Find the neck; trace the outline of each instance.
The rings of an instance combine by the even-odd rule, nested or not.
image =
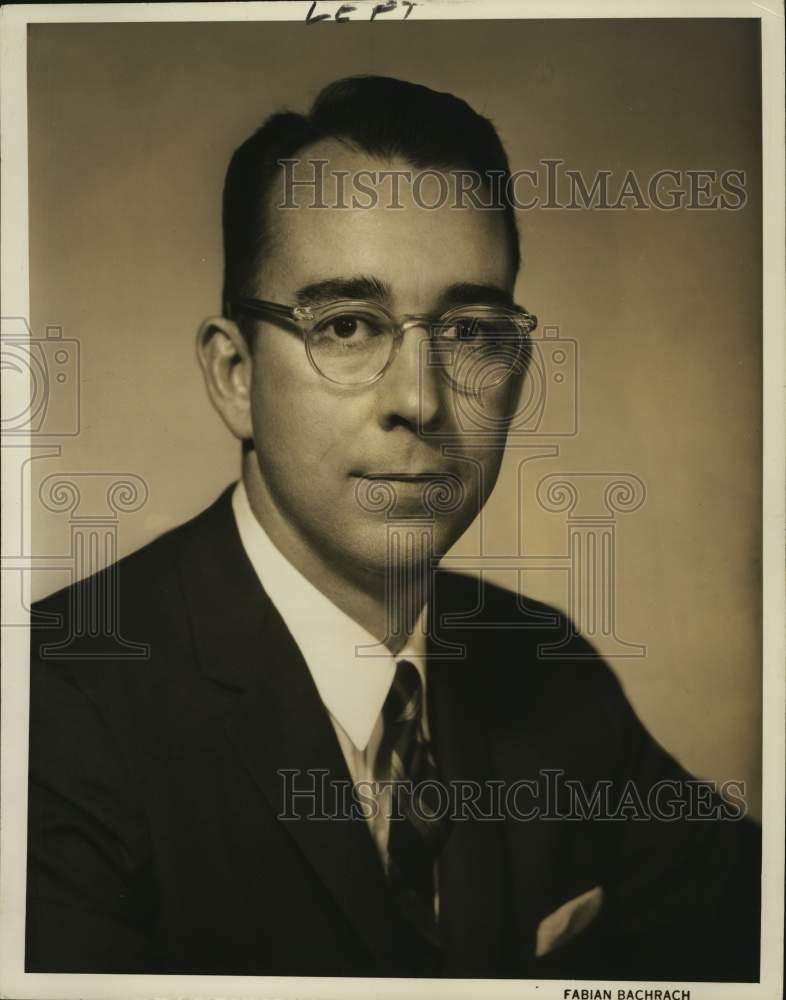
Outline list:
[[[395,607],[396,629],[392,629],[388,591],[390,587],[384,572],[379,573],[360,567],[356,571],[337,569],[336,556],[321,551],[292,524],[271,493],[262,475],[254,451],[248,451],[243,458],[243,479],[252,512],[275,546],[290,563],[320,592],[395,654],[406,644],[428,599],[430,579],[429,567],[407,567],[407,573],[397,574],[406,581],[406,586],[396,586]]]

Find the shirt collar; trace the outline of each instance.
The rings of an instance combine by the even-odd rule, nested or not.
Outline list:
[[[303,655],[323,704],[360,751],[365,750],[393,680],[396,662],[409,658],[418,669],[425,692],[425,607],[405,647],[395,657],[366,630],[335,605],[296,569],[276,547],[251,510],[245,486],[241,478],[232,494],[232,506],[242,544],[264,589],[277,609]]]

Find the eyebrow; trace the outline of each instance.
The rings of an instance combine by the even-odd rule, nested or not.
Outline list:
[[[463,305],[482,304],[509,306],[513,306],[513,298],[510,292],[499,286],[486,284],[466,282],[460,282],[450,286],[442,292],[439,302],[442,309]]]
[[[366,300],[384,302],[392,298],[392,291],[387,283],[373,276],[360,275],[349,277],[336,277],[308,284],[297,290],[294,296],[297,305],[315,306],[342,299]],[[513,306],[513,298],[509,291],[496,285],[468,282],[457,282],[443,290],[437,304],[437,313],[456,306],[482,304]]]
[[[309,284],[298,289],[294,296],[297,304],[305,306],[322,304],[340,299],[383,301],[391,297],[391,289],[386,283],[372,276],[359,275],[352,277],[337,277]]]

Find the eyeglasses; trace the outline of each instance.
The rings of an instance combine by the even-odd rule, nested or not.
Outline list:
[[[251,298],[238,298],[230,302],[231,311],[238,310],[279,322],[302,335],[309,363],[321,376],[338,385],[356,387],[372,384],[382,378],[394,360],[405,332],[414,327],[429,329],[430,337],[427,365],[439,367],[454,387],[463,392],[476,394],[501,383],[513,373],[525,370],[530,352],[530,334],[537,326],[537,317],[522,308],[491,305],[472,305],[453,308],[437,318],[411,313],[396,318],[379,303],[356,300],[338,300],[318,307],[292,306]]]

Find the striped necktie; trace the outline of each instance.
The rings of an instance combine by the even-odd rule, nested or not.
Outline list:
[[[440,815],[440,792],[420,783],[438,781],[438,774],[430,746],[424,737],[422,712],[423,690],[417,667],[405,659],[397,663],[395,677],[382,710],[384,729],[377,762],[377,779],[393,781],[388,844],[388,880],[401,912],[431,945],[439,947],[439,938],[434,903],[434,864],[449,830],[448,818]]]

